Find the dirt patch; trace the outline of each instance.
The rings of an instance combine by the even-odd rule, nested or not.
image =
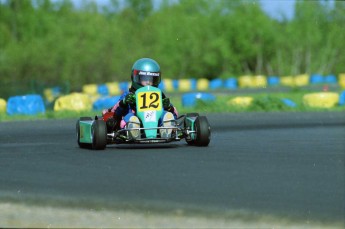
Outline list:
[[[249,222],[232,218],[222,218],[194,216],[187,215],[182,212],[177,212],[169,214],[163,214],[147,212],[137,212],[117,210],[104,210],[82,209],[57,207],[33,206],[17,203],[0,203],[1,214],[0,217],[0,227],[11,227],[20,228],[24,227],[39,228],[113,228],[304,228],[343,228],[344,225],[318,225],[307,222],[303,223],[292,223],[287,221],[265,218],[258,221]]]

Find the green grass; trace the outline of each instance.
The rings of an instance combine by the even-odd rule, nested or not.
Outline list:
[[[206,113],[212,113],[229,112],[233,113],[240,112],[283,112],[288,111],[301,112],[305,112],[309,111],[313,112],[326,111],[345,111],[345,106],[337,106],[328,109],[324,108],[312,108],[304,106],[303,101],[303,96],[307,92],[299,91],[292,91],[294,92],[282,93],[273,93],[245,94],[242,95],[238,94],[230,94],[218,95],[215,102],[208,102],[198,101],[194,107],[183,107],[180,96],[171,97],[171,101],[177,108],[180,114],[193,112]],[[83,116],[93,117],[96,115],[101,115],[101,111],[93,111],[95,110],[78,112],[70,111],[55,111],[48,109],[44,114],[32,115],[20,115],[10,116],[5,113],[0,113],[0,121],[30,120],[45,119],[64,119],[68,118],[77,119]],[[227,104],[229,100],[238,96],[250,96],[254,99],[251,105],[247,107],[240,107]],[[283,97],[295,102],[296,107],[289,107],[282,102]]]

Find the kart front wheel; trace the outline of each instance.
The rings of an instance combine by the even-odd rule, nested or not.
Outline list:
[[[106,148],[107,140],[107,130],[106,123],[102,120],[95,120],[92,125],[92,149],[99,150],[103,150]]]
[[[80,148],[90,148],[90,144],[86,143],[84,143],[80,142],[80,121],[90,121],[93,119],[90,117],[80,117],[76,124],[76,130],[77,138],[77,142]]]
[[[199,146],[208,146],[210,142],[211,134],[211,129],[207,119],[205,116],[200,116],[195,120],[195,124],[196,138],[194,141],[194,145]]]

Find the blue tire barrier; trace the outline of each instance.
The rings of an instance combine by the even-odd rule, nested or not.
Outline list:
[[[211,102],[215,100],[216,98],[215,96],[209,93],[204,93],[199,92],[195,93],[187,93],[182,95],[182,105],[185,107],[191,107],[195,106],[198,100],[200,100],[206,102]]]
[[[130,83],[128,82],[119,82],[119,86],[121,91],[124,92],[124,91],[128,91],[129,87],[130,87]]]
[[[325,83],[336,84],[337,82],[337,77],[335,75],[332,74],[325,76],[325,80],[324,78]]]
[[[211,80],[209,84],[209,86],[211,90],[218,89],[223,87],[223,80],[218,78]]]
[[[102,85],[98,85],[97,90],[98,94],[102,95],[104,96],[109,95],[109,90],[107,85],[105,84],[100,84]]]
[[[7,105],[7,114],[10,115],[35,115],[41,113],[45,113],[45,107],[43,99],[41,95],[34,94],[31,94],[27,95],[10,97],[8,100]]]
[[[195,78],[191,78],[193,79],[190,79],[191,83],[191,90],[193,91],[197,90],[197,80]]]
[[[297,106],[296,103],[289,99],[285,98],[281,99],[281,100],[286,106],[291,107],[296,107]]]
[[[238,83],[236,78],[231,77],[231,78],[226,79],[224,83],[225,88],[230,89],[237,89],[238,87]]]
[[[175,80],[177,79],[173,80],[172,79],[172,83],[174,90],[177,90],[179,87],[179,80]]]
[[[119,100],[120,98],[120,96],[107,96],[97,99],[93,104],[93,110],[101,110],[113,107]]]
[[[162,90],[163,91],[165,91],[165,86],[163,81],[161,81],[161,82],[158,86],[158,88]]]
[[[341,92],[339,98],[339,105],[342,105],[340,106],[345,105],[345,90]]]
[[[268,85],[270,86],[274,86],[279,85],[280,81],[279,77],[277,76],[269,76],[268,79]]]
[[[310,78],[310,83],[313,84],[317,84],[324,83],[324,77],[322,75],[318,74],[312,74]]]

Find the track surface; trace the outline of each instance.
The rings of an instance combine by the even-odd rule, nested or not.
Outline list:
[[[44,204],[57,204],[99,208],[119,208],[169,210],[179,209],[210,214],[242,214],[253,217],[267,215],[305,221],[344,222],[345,208],[345,114],[339,113],[305,113],[211,114],[207,115],[212,128],[212,139],[208,148],[189,147],[184,141],[154,146],[142,145],[111,145],[104,151],[93,151],[78,148],[75,136],[75,120],[64,120],[9,122],[0,123],[0,201],[32,202]]]

